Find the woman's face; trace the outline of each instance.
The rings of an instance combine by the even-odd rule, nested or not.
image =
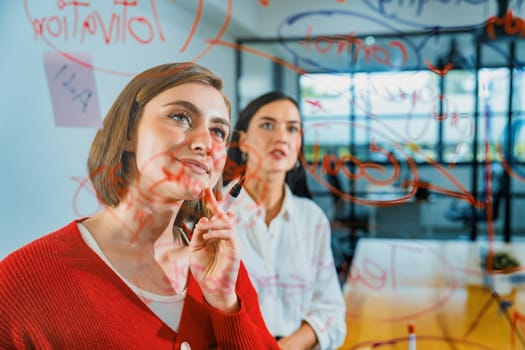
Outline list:
[[[222,172],[226,158],[226,141],[230,133],[229,111],[221,93],[213,87],[198,83],[188,83],[165,90],[146,104],[132,140],[127,144],[127,149],[135,153],[138,171],[137,185],[142,193],[157,201],[169,202],[181,200],[195,199],[200,196],[205,188],[215,186]]]
[[[256,169],[268,172],[286,172],[292,169],[296,163],[301,145],[301,120],[299,111],[295,104],[288,100],[282,100],[274,101],[263,106],[255,113],[250,122],[247,131],[240,136],[240,150],[248,155],[247,164],[247,168],[252,171]]]

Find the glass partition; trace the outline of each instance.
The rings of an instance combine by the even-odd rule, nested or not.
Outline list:
[[[347,35],[239,41],[238,108],[242,108],[251,98],[270,90],[281,90],[296,98],[300,105],[304,126],[304,160],[307,166],[309,182],[316,198],[332,221],[344,221],[347,229],[370,232],[369,214],[378,208],[400,206],[406,202],[424,200],[426,213],[414,212],[415,217],[406,219],[422,224],[420,237],[425,237],[424,232],[441,237],[471,238],[495,236],[507,240],[513,235],[525,237],[525,222],[513,219],[512,203],[525,196],[525,101],[525,75],[520,63],[525,55],[525,44],[519,41],[486,39],[479,36],[479,30],[438,33],[408,33],[393,35],[367,35],[359,37]],[[493,225],[487,225],[487,210],[491,210],[491,195],[497,197],[499,207]],[[393,189],[403,191],[386,201],[370,200],[372,192],[380,193]],[[403,236],[403,232],[393,231],[392,236]],[[494,189],[497,193],[486,194],[487,189]]]

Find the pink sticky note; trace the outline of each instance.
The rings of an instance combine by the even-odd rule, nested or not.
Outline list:
[[[98,98],[95,81],[94,73],[92,69],[67,59],[58,53],[53,52],[44,54],[44,62],[53,108],[55,119],[55,125],[59,127],[78,127],[99,128],[101,125],[101,121]],[[90,54],[85,53],[77,54],[73,55],[81,61],[91,65],[91,59]]]

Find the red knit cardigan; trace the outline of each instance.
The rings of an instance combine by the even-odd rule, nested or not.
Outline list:
[[[232,314],[225,314],[206,303],[197,283],[190,274],[188,287],[180,322],[179,331],[175,332],[160,320],[144,303],[84,242],[77,227],[77,220],[66,226],[25,246],[6,257],[0,264],[0,349],[7,349],[167,349],[280,349],[268,331],[261,315],[256,293],[242,264],[239,273],[236,290],[241,306],[240,312]]]

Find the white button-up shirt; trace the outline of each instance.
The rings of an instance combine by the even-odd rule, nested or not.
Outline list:
[[[230,208],[235,214],[236,230],[242,243],[242,257],[252,282],[258,293],[261,310],[270,332],[275,336],[287,336],[299,328],[303,319],[313,328],[319,341],[319,349],[335,349],[343,343],[346,334],[345,313],[346,307],[337,276],[330,244],[331,229],[326,216],[320,207],[310,199],[294,196],[286,185],[285,196],[281,210],[267,228],[266,224],[264,208],[257,205],[247,192],[243,190]]]

